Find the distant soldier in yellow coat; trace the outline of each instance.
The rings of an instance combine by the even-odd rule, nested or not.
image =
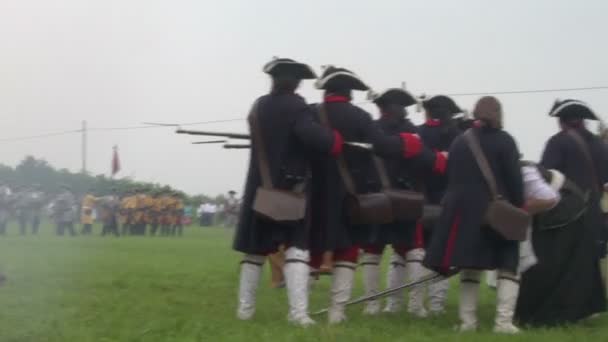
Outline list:
[[[169,190],[164,190],[162,195],[160,199],[161,204],[160,205],[162,214],[161,215],[161,236],[169,236],[170,234],[173,221],[174,200],[172,198]]]
[[[128,191],[124,197],[121,202],[121,213],[123,218],[122,235],[125,236],[134,233],[134,216],[137,205],[137,199],[133,191]]]
[[[134,235],[145,235],[146,231],[146,213],[149,205],[148,196],[140,188],[135,195],[135,206],[133,228],[134,226]]]
[[[122,228],[122,234],[124,237],[125,233],[128,233],[128,228],[127,205],[128,199],[130,195],[130,191],[126,191],[120,196],[119,215],[119,223]]]
[[[81,216],[82,230],[81,235],[88,235],[92,234],[92,228],[94,221],[93,212],[97,199],[93,194],[91,190],[89,190],[82,200],[81,207]]]
[[[146,193],[144,199],[143,197],[144,205],[144,228],[143,230],[144,236],[147,232],[147,227],[148,225],[152,226],[153,222],[153,211],[155,204],[154,191],[151,190]]]
[[[172,198],[174,206],[173,207],[172,224],[173,222],[172,229],[172,234],[173,236],[177,235],[181,236],[183,233],[183,221],[182,223],[184,212],[184,203],[182,197],[178,192],[174,192]]]
[[[162,202],[160,196],[160,191],[156,190],[151,193],[151,194],[148,198],[149,204],[149,208],[147,212],[147,222],[150,226],[150,235],[154,237],[161,223],[162,209]]]

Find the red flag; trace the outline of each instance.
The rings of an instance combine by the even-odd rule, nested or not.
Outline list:
[[[120,170],[121,168],[120,161],[118,153],[118,149],[117,146],[114,146],[113,149],[112,168],[112,176],[116,175]]]

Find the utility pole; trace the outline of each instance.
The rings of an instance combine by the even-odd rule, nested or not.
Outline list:
[[[85,174],[87,173],[87,121],[83,119],[82,124],[82,141],[81,145],[82,151],[82,173]]]

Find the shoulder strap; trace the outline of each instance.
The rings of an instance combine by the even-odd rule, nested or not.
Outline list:
[[[352,194],[356,194],[356,189],[355,184],[351,175],[349,171],[343,154],[340,154],[337,158],[337,162],[338,170],[348,193]],[[324,104],[319,104],[318,107],[319,117],[323,125],[331,129],[331,127]]]
[[[470,129],[465,132],[465,138],[472,153],[478,165],[489,188],[492,198],[496,199],[500,197],[498,193],[496,181],[490,166],[487,159],[484,154],[478,139],[473,129]]]
[[[595,165],[591,156],[588,146],[582,137],[577,131],[571,129],[567,131],[567,132],[570,137],[574,140],[583,154],[585,160],[589,169],[591,174],[592,180],[594,184],[592,188],[592,191],[602,193],[598,187],[600,183],[596,172]]]
[[[372,157],[379,176],[380,181],[383,189],[388,189],[392,188],[390,180],[384,161],[379,157],[374,155]]]
[[[261,129],[259,123],[257,110],[259,106],[259,101],[256,101],[251,111],[248,119],[250,127],[251,132],[253,133],[252,138],[255,149],[256,150],[257,160],[263,188],[272,189],[273,187],[265,146],[263,141]]]

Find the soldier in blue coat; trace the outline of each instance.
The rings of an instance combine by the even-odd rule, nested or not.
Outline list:
[[[295,93],[302,80],[316,78],[315,72],[307,65],[290,59],[276,59],[265,65],[264,70],[272,78],[272,87],[270,93],[257,99],[255,107],[262,145],[266,154],[270,177],[275,188],[285,190],[301,188],[307,197],[310,170],[309,159],[314,155],[335,155],[341,152],[342,140],[339,134],[321,126],[314,121],[314,113],[304,99]],[[257,189],[262,186],[257,143],[252,146],[242,208],[240,212],[233,248],[238,251],[244,253],[240,274],[238,318],[245,320],[250,319],[254,316],[256,292],[259,283],[263,265],[268,255],[276,252],[281,245],[285,245],[285,259],[284,270],[289,306],[288,321],[304,327],[315,323],[308,315],[308,297],[310,226],[310,215],[298,222],[287,224],[276,222],[258,215],[252,209]]]

